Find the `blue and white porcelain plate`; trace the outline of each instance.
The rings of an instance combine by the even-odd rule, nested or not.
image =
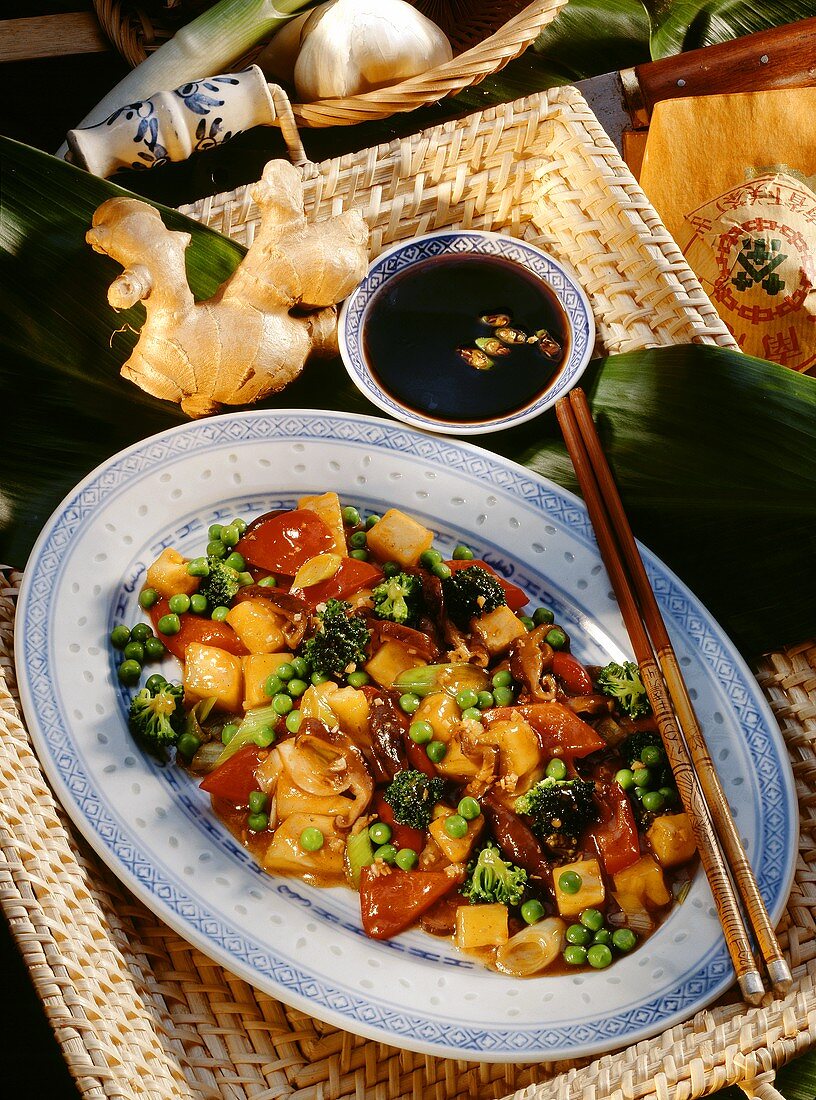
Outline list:
[[[107,636],[113,624],[140,619],[137,597],[147,564],[169,543],[191,556],[200,553],[209,523],[293,505],[300,494],[334,489],[366,513],[400,506],[434,529],[442,550],[464,541],[499,571],[556,611],[580,659],[599,664],[631,654],[583,506],[577,498],[512,463],[467,444],[416,432],[384,420],[308,411],[259,412],[227,415],[175,428],[129,448],[100,466],[73,491],[45,525],[26,570],[17,619],[16,662],[25,715],[45,771],[73,821],[109,866],[156,915],[231,972],[308,1013],[376,1040],[436,1055],[514,1063],[590,1055],[652,1035],[698,1011],[732,983],[732,971],[705,878],[698,874],[685,900],[642,947],[603,971],[516,981],[481,968],[446,943],[414,930],[390,942],[371,942],[361,931],[357,894],[341,888],[321,890],[264,873],[212,815],[207,797],[181,769],[158,766],[133,744],[125,727],[128,692],[119,685]],[[647,553],[646,564],[762,891],[775,920],[781,915],[792,879],[797,842],[797,814],[791,770],[779,731],[748,668],[708,612],[667,568]],[[168,657],[166,675],[179,673]]]
[[[587,366],[594,347],[595,329],[593,313],[587,297],[573,275],[558,261],[532,244],[510,236],[484,231],[452,230],[437,232],[402,242],[383,252],[372,263],[366,276],[342,306],[338,328],[340,353],[349,376],[361,392],[377,407],[407,424],[439,433],[456,435],[481,434],[518,425],[542,413],[575,385]],[[551,385],[537,399],[514,411],[477,422],[436,418],[400,402],[382,386],[369,367],[363,347],[363,331],[366,312],[378,291],[393,278],[418,265],[440,257],[458,256],[463,254],[499,258],[519,265],[547,283],[561,304],[568,322],[569,342],[567,358]]]

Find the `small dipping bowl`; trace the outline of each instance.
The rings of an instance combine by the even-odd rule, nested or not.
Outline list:
[[[549,408],[577,383],[593,352],[595,329],[591,306],[574,277],[553,257],[523,240],[488,232],[451,230],[413,238],[386,250],[374,261],[364,279],[344,303],[339,318],[339,348],[346,370],[358,389],[376,406],[407,424],[438,433],[459,435],[482,434],[519,425]],[[503,356],[493,358],[489,369],[479,370],[463,358],[459,349],[494,335],[495,327],[481,320],[484,315],[510,314],[510,326],[532,335],[544,327],[563,345],[561,355],[548,359],[535,344],[511,346]]]

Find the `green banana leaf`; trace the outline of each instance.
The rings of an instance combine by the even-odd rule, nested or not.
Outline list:
[[[607,358],[592,365],[583,380],[636,534],[668,563],[711,608],[746,656],[811,636],[816,613],[816,381],[758,360],[712,347],[683,346]],[[185,419],[176,406],[156,401],[118,375],[135,337],[133,331],[110,337],[126,321],[138,329],[142,307],[117,316],[107,304],[105,292],[120,268],[105,257],[94,255],[83,239],[95,208],[104,198],[125,192],[35,150],[2,139],[0,165],[4,184],[0,239],[0,269],[7,292],[0,297],[0,391],[3,395],[3,459],[0,465],[0,559],[22,566],[42,525],[63,496],[88,471],[122,447]],[[484,437],[480,442],[573,490],[577,486],[552,413],[514,430]],[[266,407],[311,407],[318,392],[323,407],[360,413],[374,413],[336,360],[315,365]],[[197,297],[208,296],[241,259],[243,249],[171,211],[161,211],[168,222],[191,233],[187,272]]]
[[[753,0],[642,0],[649,12],[651,24],[650,48],[652,57],[656,59],[739,37],[816,15],[816,0],[764,0],[758,3]]]

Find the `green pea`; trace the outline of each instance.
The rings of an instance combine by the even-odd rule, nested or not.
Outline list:
[[[146,640],[144,644],[146,659],[151,661],[161,659],[166,653],[166,648],[160,639],[155,637],[151,637]]]
[[[223,744],[227,746],[230,742],[237,732],[239,727],[237,723],[226,723],[222,730],[221,739]]]
[[[587,961],[594,969],[603,969],[609,966],[612,962],[612,953],[609,947],[604,944],[594,944],[587,950]]]
[[[478,801],[471,796],[465,796],[459,803],[457,809],[458,814],[466,821],[476,820],[481,814],[481,807]]]
[[[291,663],[285,662],[276,668],[276,674],[279,680],[286,682],[295,677],[295,671]]]
[[[221,622],[225,621],[230,609],[223,605],[219,605],[212,610],[211,615],[211,619],[217,622]]]
[[[478,701],[478,694],[474,689],[466,688],[459,691],[456,696],[456,702],[462,710],[476,706]]]
[[[566,929],[565,936],[568,943],[584,946],[588,945],[592,940],[592,932],[580,924],[573,924]]]
[[[208,527],[208,538],[211,540],[220,540],[223,528],[220,523],[214,523]]]
[[[308,676],[310,669],[309,663],[302,657],[297,657],[292,660],[291,664],[296,677],[304,679]]]
[[[220,539],[224,546],[231,549],[240,540],[241,534],[236,525],[231,524],[222,528]]]
[[[181,624],[178,614],[172,613],[164,615],[160,618],[157,624],[157,628],[158,632],[167,636],[178,634],[181,628]]]
[[[629,768],[623,768],[618,771],[615,776],[615,780],[620,787],[625,791],[631,789],[634,785],[634,774]]]
[[[367,534],[363,531],[357,531],[350,536],[348,541],[351,548],[356,549],[365,549],[367,545]]]
[[[276,735],[274,730],[271,726],[257,732],[254,736],[252,740],[254,744],[261,748],[268,748],[276,741]]]
[[[145,658],[145,650],[144,645],[137,641],[130,641],[124,648],[123,653],[124,659],[135,661],[142,664]]]
[[[602,912],[593,908],[587,908],[580,913],[579,917],[580,923],[593,932],[596,932],[603,927],[604,919]]]
[[[245,571],[238,573],[238,582],[240,587],[246,587],[255,583],[252,573]]]
[[[577,966],[584,965],[587,960],[587,951],[586,947],[578,945],[570,945],[563,951],[563,958],[566,963],[570,965]]]
[[[389,825],[384,822],[376,822],[370,826],[368,831],[370,839],[375,845],[380,846],[388,843],[391,839],[392,835],[392,831]]]
[[[262,578],[257,582],[259,586],[264,587],[273,588],[277,586],[277,581],[275,577],[271,575],[269,575]]]
[[[118,625],[111,630],[109,637],[111,644],[118,649],[124,649],[129,642],[130,638],[130,629],[123,625]]]
[[[521,918],[529,925],[537,923],[545,915],[545,908],[538,899],[532,898],[524,902],[520,909]]]
[[[418,708],[420,704],[420,697],[413,693],[409,692],[400,696],[399,701],[399,705],[403,712],[409,714],[413,714]]]
[[[276,674],[271,674],[266,680],[264,686],[264,691],[267,696],[271,698],[277,695],[283,690],[284,686],[282,682]]]
[[[409,735],[412,741],[419,745],[428,744],[433,738],[434,733],[432,725],[428,721],[422,720],[417,720],[412,722],[409,728]]]
[[[370,555],[366,549],[352,549],[349,554],[350,557],[356,560],[364,561],[368,561]]]
[[[293,707],[293,702],[291,697],[287,694],[279,693],[272,698],[272,705],[275,712],[282,717],[289,713]]]
[[[142,672],[142,668],[139,662],[130,659],[124,661],[119,665],[118,672],[118,677],[121,683],[130,686],[134,685],[138,682]]]
[[[166,678],[161,673],[153,673],[146,681],[145,686],[154,696],[167,682]]]
[[[659,766],[663,761],[663,750],[658,746],[645,746],[640,755],[642,763],[647,766]]]
[[[448,836],[454,839],[460,839],[467,835],[468,829],[467,821],[458,813],[447,816],[444,821],[443,827]]]
[[[658,793],[663,797],[666,806],[672,806],[677,804],[678,800],[678,791],[673,787],[661,787]]]
[[[428,569],[432,569],[434,565],[442,562],[442,556],[440,552],[434,548],[430,548],[422,553],[419,560],[421,565]]]
[[[370,677],[364,670],[357,670],[347,675],[346,680],[349,686],[356,688],[359,688],[366,685],[370,682]]]
[[[290,680],[286,686],[287,691],[290,697],[294,699],[300,697],[307,690],[308,684],[303,680],[298,678],[294,678]]]
[[[508,688],[512,687],[513,679],[509,670],[504,669],[495,672],[492,678],[492,683],[495,688]]]
[[[155,589],[147,587],[141,590],[139,597],[139,604],[143,609],[148,610],[154,606],[158,601],[159,597],[157,592]]]
[[[566,779],[567,774],[567,767],[563,760],[559,758],[554,758],[548,762],[546,769],[546,776],[558,781]]]
[[[441,580],[445,580],[451,577],[452,572],[449,566],[444,562],[439,562],[432,567],[432,573]]]
[[[328,681],[329,677],[327,674],[319,672],[313,672],[310,677],[311,683],[313,685],[318,686]]]
[[[187,573],[192,576],[201,577],[207,577],[210,571],[207,561],[205,557],[197,557],[188,562],[187,567]]]
[[[228,549],[220,539],[213,540],[207,543],[206,550],[207,556],[216,558],[217,559],[223,559],[228,554]]]
[[[418,861],[418,855],[413,849],[407,848],[402,848],[396,852],[395,861],[396,865],[403,871],[410,871],[415,867]]]
[[[544,607],[538,607],[533,614],[533,620],[536,626],[545,625],[553,623],[555,617],[553,612],[551,609]]]
[[[493,693],[495,703],[497,707],[505,707],[511,705],[514,700],[514,693],[512,689],[508,687],[496,687]]]
[[[433,740],[426,745],[426,753],[429,759],[434,763],[439,763],[445,756],[447,752],[447,745],[443,742]]]
[[[643,796],[647,793],[647,788],[643,787],[634,787],[630,793],[631,797],[635,797],[638,801],[642,801]]]
[[[208,607],[208,603],[206,597],[198,593],[194,593],[190,598],[190,608],[193,613],[200,615],[206,613]]]
[[[342,508],[341,514],[344,524],[351,527],[356,527],[361,521],[361,517],[358,509],[352,506],[347,506]]]
[[[131,630],[130,637],[130,641],[144,644],[148,639],[154,636],[152,628],[148,624],[140,622],[135,624]]]
[[[558,881],[559,887],[563,893],[570,894],[574,894],[578,893],[582,885],[582,879],[581,875],[573,871],[568,871],[561,874]]]
[[[652,772],[645,768],[637,768],[633,770],[633,783],[638,787],[649,788],[653,781],[653,777]]]
[[[392,865],[396,862],[397,850],[394,845],[388,843],[377,848],[374,853],[375,860],[379,860]]]
[[[246,568],[246,563],[243,555],[237,552],[231,552],[226,559],[225,564],[239,573],[243,572]]]
[[[462,711],[462,718],[471,720],[480,721],[482,716],[478,707],[470,707]]]
[[[524,615],[517,615],[519,620],[528,632],[532,631],[535,626],[533,619],[531,617]]]
[[[371,514],[373,515],[368,516],[365,522],[365,526],[368,531],[373,527],[379,522],[381,517],[375,514]]]
[[[248,807],[251,813],[258,814],[265,811],[268,803],[268,795],[262,790],[251,791],[248,797]]]
[[[190,761],[193,757],[200,747],[201,743],[200,739],[192,733],[183,733],[180,737],[177,743],[177,753],[185,760]]]
[[[455,548],[452,555],[453,560],[473,560],[475,556],[473,551],[467,546],[463,544],[459,544]]]
[[[637,936],[630,928],[618,928],[612,934],[612,942],[615,948],[622,952],[629,952],[634,948],[637,942]]]
[[[248,525],[246,521],[240,518],[233,518],[231,524],[236,527],[240,535],[244,534],[246,530]]]
[[[177,615],[185,614],[190,610],[190,598],[187,594],[181,593],[177,593],[170,597],[168,604],[170,611]]]
[[[560,650],[566,647],[568,643],[568,639],[566,633],[558,627],[555,627],[546,634],[545,640],[554,650]]]
[[[495,700],[492,692],[485,690],[478,692],[477,705],[480,710],[488,709],[494,706]]]
[[[665,800],[659,791],[648,791],[643,795],[642,804],[645,809],[650,812],[657,813],[661,811],[665,805]]]
[[[256,812],[248,814],[247,821],[249,829],[254,832],[261,832],[267,829],[269,822],[268,814],[264,812]]]
[[[399,564],[393,561],[387,561],[382,566],[383,575],[387,578],[391,578],[397,575],[401,570]]]
[[[593,934],[593,943],[604,944],[608,946],[612,944],[612,932],[608,929],[602,928]]]
[[[294,709],[285,717],[285,724],[288,731],[293,734],[298,732],[303,719],[302,712],[298,709]]]

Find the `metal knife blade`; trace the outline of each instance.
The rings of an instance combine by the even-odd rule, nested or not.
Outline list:
[[[622,134],[624,130],[632,127],[632,120],[625,97],[619,72],[613,72],[581,81],[575,84],[576,89],[580,91],[601,125],[622,155]]]

